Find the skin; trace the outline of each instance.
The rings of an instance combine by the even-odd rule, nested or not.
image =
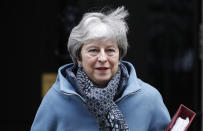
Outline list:
[[[118,69],[119,61],[119,50],[118,45],[110,41],[92,41],[87,44],[83,44],[81,51],[81,60],[79,60],[77,61],[79,65],[83,67],[84,70],[87,74],[90,79],[91,80],[98,86],[96,87],[102,88],[106,87],[110,79],[111,79]]]

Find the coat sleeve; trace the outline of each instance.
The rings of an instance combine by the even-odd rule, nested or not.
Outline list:
[[[150,126],[150,131],[164,131],[166,127],[169,123],[171,120],[169,113],[164,103],[161,95],[158,91],[158,90],[155,89],[154,93],[153,94],[153,99],[152,99],[153,101],[152,118]]]
[[[57,122],[57,117],[56,113],[54,109],[55,108],[53,102],[54,104],[53,100],[54,96],[53,97],[54,93],[50,91],[49,91],[45,97],[43,99],[40,106],[39,107],[37,112],[35,118],[31,127],[31,131],[56,131],[57,125],[56,126]]]

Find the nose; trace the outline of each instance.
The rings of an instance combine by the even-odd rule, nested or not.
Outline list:
[[[98,55],[98,61],[101,62],[106,62],[107,60],[107,56],[104,50],[101,50],[99,54]]]

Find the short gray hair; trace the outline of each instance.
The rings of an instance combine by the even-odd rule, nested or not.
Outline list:
[[[70,34],[67,46],[68,48],[69,53],[74,63],[77,63],[77,60],[80,60],[80,54],[82,46],[84,43],[88,43],[88,41],[93,39],[108,40],[112,40],[118,45],[119,51],[119,56],[120,60],[126,55],[127,51],[128,43],[127,38],[128,26],[125,20],[125,19],[128,15],[129,14],[127,10],[125,10],[123,6],[113,10],[112,10],[106,13],[99,12],[85,13],[82,19],[78,25],[73,28]]]

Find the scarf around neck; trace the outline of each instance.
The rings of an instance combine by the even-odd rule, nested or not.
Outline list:
[[[121,69],[123,68],[118,68],[118,70],[109,82],[105,88],[99,88],[90,80],[85,72],[82,67],[79,67],[76,74],[77,86],[79,94],[85,99],[85,104],[90,113],[94,116],[99,124],[100,128],[104,128],[108,131],[112,131],[116,130],[123,131],[129,131],[128,125],[126,124],[125,119],[122,113],[114,101],[118,94],[118,92],[120,84],[119,85],[121,78]]]

